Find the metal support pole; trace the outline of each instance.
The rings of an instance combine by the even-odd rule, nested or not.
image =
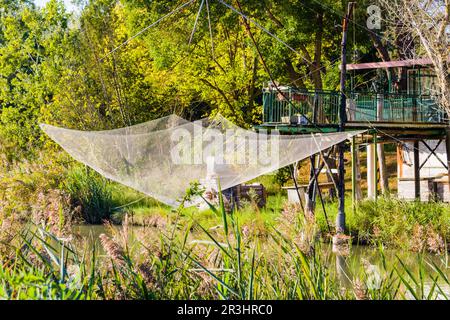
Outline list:
[[[346,16],[344,17],[343,24],[341,51],[341,64],[340,87],[340,95],[341,97],[339,114],[340,116],[339,131],[341,132],[345,131],[346,115],[346,88],[345,84],[346,82],[347,64],[346,57],[347,51],[346,49],[347,41],[348,23],[353,11],[354,2],[349,2]],[[338,213],[336,219],[336,233],[344,233],[346,228],[345,213],[345,174],[344,151],[345,143],[343,142],[338,145],[339,153],[339,177],[338,200],[339,198]]]
[[[353,212],[355,211],[356,207],[356,200],[357,202],[356,196],[357,166],[357,153],[356,138],[354,135],[352,138],[351,150],[352,156],[352,204]]]
[[[377,201],[378,179],[378,161],[377,142],[377,133],[375,132],[373,136],[374,152],[374,160],[375,158],[374,165],[374,186],[375,184],[374,193],[374,198],[375,202]]]

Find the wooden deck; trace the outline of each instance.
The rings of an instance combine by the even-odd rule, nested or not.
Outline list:
[[[446,130],[450,126],[447,124],[439,123],[417,122],[347,122],[345,126],[345,131],[362,130],[368,130],[369,135],[370,134],[377,132],[380,139],[387,139],[392,136],[398,139],[406,140],[411,139],[438,139],[444,137],[446,134]],[[299,134],[322,133],[330,133],[338,131],[338,126],[334,124],[303,125],[282,123],[265,123],[253,127],[257,130],[277,130],[282,134]]]

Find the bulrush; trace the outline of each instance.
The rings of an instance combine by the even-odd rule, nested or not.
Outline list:
[[[355,296],[356,300],[368,300],[367,291],[367,289],[364,283],[359,280],[355,280],[353,284],[353,289]]]
[[[343,234],[337,234],[333,236],[333,240],[332,251],[337,254],[344,256],[348,256],[350,253],[350,247],[351,237],[347,235]]]
[[[290,224],[295,224],[298,218],[298,216],[301,212],[301,209],[299,205],[286,202],[283,206],[282,214],[282,218]]]
[[[124,251],[120,245],[106,235],[102,233],[99,237],[102,245],[107,254],[114,262],[115,263],[120,266],[124,266],[126,261],[125,262],[124,255],[125,255]]]
[[[158,228],[159,229],[163,229],[168,225],[168,221],[163,217],[159,215],[152,215],[150,216],[145,218],[144,221],[144,225],[150,227]]]
[[[417,252],[422,252],[426,247],[426,234],[425,229],[423,226],[416,223],[413,227],[412,234],[412,235],[410,239],[410,247],[412,251]]]
[[[426,239],[427,244],[427,248],[429,252],[437,254],[442,254],[445,250],[445,242],[441,235],[437,232],[430,226],[428,226],[427,231],[427,241]]]

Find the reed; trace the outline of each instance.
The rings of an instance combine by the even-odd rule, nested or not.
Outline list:
[[[102,234],[99,239],[79,238],[74,235],[68,238],[59,238],[50,232],[47,227],[34,225],[20,230],[7,244],[3,243],[0,259],[0,298],[7,299],[253,299],[369,299],[425,299],[448,298],[449,280],[443,267],[419,254],[417,256],[417,269],[411,270],[400,257],[390,265],[385,258],[383,246],[379,244],[380,265],[375,268],[369,262],[363,263],[359,269],[350,271],[346,254],[333,254],[329,244],[320,241],[320,228],[293,208],[287,208],[280,220],[268,227],[267,238],[247,232],[242,226],[238,212],[226,212],[221,195],[218,205],[210,204],[218,228],[205,227],[194,216],[191,220],[181,219],[184,211],[173,212],[169,223],[160,228],[132,229],[127,225],[120,227],[109,225],[107,234]]]

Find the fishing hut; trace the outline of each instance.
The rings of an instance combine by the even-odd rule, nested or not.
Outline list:
[[[383,151],[382,145],[388,143],[397,145],[397,184],[398,198],[424,201],[435,200],[450,201],[449,181],[450,139],[449,118],[439,105],[439,94],[431,67],[431,61],[427,59],[410,60],[354,64],[347,64],[347,82],[352,82],[354,77],[361,73],[372,72],[379,75],[371,84],[360,89],[351,85],[351,90],[345,90],[345,119],[341,119],[341,91],[307,90],[272,84],[263,90],[263,123],[256,129],[277,130],[283,134],[303,134],[336,132],[340,130],[341,122],[345,121],[344,131],[366,130],[364,134],[354,138],[345,148],[345,152],[351,152],[352,175],[352,196],[354,203],[360,199],[362,194],[360,183],[361,175],[359,170],[360,150],[365,149],[367,168],[367,197],[375,199],[381,189],[380,180],[386,179],[379,153]],[[336,174],[336,167],[330,165],[329,158],[335,156],[336,151],[330,151],[311,159],[311,171],[309,189],[301,190],[301,194],[309,196],[311,201],[315,201],[315,195],[321,193],[320,186],[317,182],[318,175],[324,173],[337,185],[341,179]],[[400,75],[396,77],[384,77],[385,74]]]

